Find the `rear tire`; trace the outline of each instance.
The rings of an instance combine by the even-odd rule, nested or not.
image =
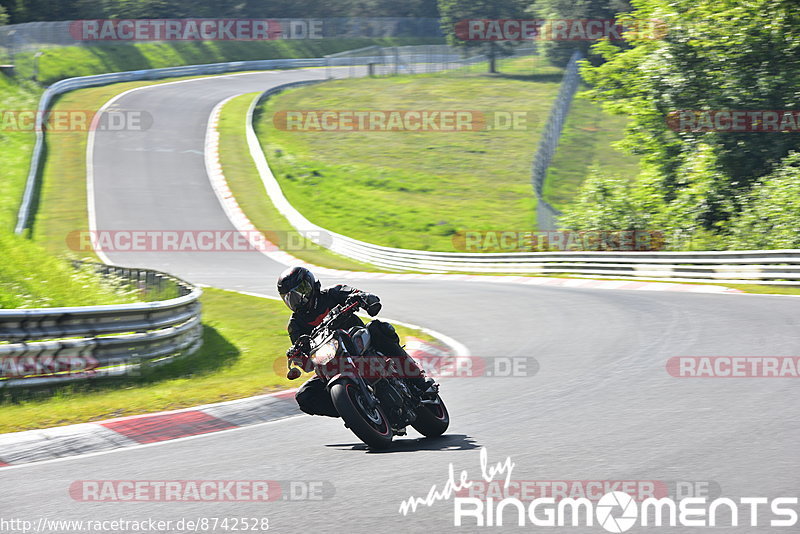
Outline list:
[[[372,449],[386,449],[392,442],[393,433],[387,418],[379,404],[372,409],[368,408],[361,390],[353,380],[346,379],[334,384],[331,388],[330,392],[333,403],[348,428],[360,439]]]
[[[436,400],[437,404],[422,404],[416,411],[417,418],[412,425],[419,433],[427,437],[437,437],[443,434],[449,426],[449,413],[441,397],[437,395]]]

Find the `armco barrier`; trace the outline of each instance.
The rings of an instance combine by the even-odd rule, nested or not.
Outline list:
[[[64,382],[91,377],[114,376],[131,371],[144,362],[162,362],[179,353],[189,353],[200,347],[202,340],[200,289],[169,275],[147,269],[133,269],[103,265],[94,265],[97,271],[107,276],[113,276],[142,290],[177,293],[176,297],[161,301],[115,305],[32,309],[0,309],[0,343],[0,365],[0,387],[27,386]]]
[[[88,377],[115,376],[128,372],[143,362],[163,362],[180,353],[196,350],[202,342],[202,327],[200,319],[200,290],[168,275],[145,269],[129,269],[108,265],[97,265],[97,269],[108,275],[115,275],[152,289],[170,284],[180,292],[178,297],[160,302],[88,307],[0,310],[0,387],[29,386],[70,381]],[[385,62],[386,53],[379,49],[379,56],[353,55],[342,57],[248,61],[134,71],[66,79],[53,84],[44,93],[39,103],[36,127],[36,143],[15,230],[19,235],[29,224],[44,144],[43,116],[56,96],[73,90],[124,82],[258,70],[289,68],[361,66]],[[448,68],[472,64],[480,58],[462,59],[438,46],[435,53],[406,53],[403,60],[413,63],[438,62]],[[430,68],[438,70],[441,64]]]
[[[312,223],[291,205],[284,195],[270,168],[253,127],[253,113],[258,104],[267,98],[297,84],[292,83],[270,89],[254,100],[248,113],[246,129],[248,146],[266,190],[276,208],[304,237],[345,257],[393,270],[443,273],[448,272],[537,274],[545,275],[562,274],[581,276],[684,281],[713,281],[735,283],[753,283],[781,285],[800,285],[800,250],[705,252],[551,252],[469,253],[432,252],[386,247],[359,241],[325,229]]]
[[[702,281],[713,280],[722,282],[800,285],[798,250],[725,252],[657,252],[649,253],[627,252],[623,253],[605,252],[518,253],[496,254],[430,252],[384,247],[363,242],[330,232],[312,224],[288,203],[272,174],[252,126],[252,114],[255,102],[248,116],[247,138],[250,150],[269,194],[276,206],[303,235],[322,245],[319,238],[321,232],[333,238],[323,245],[344,256],[394,270],[433,272],[464,272],[542,274],[564,273],[582,276]],[[120,82],[182,76],[218,74],[237,71],[328,66],[366,65],[384,61],[386,55],[378,56],[252,61],[146,70],[69,79],[54,84],[43,95],[39,108],[45,110],[54,96],[71,90]],[[16,231],[20,234],[27,226],[43,143],[40,122],[34,155],[23,201],[20,209]],[[485,58],[477,57],[460,60],[463,66]],[[409,61],[428,61],[429,56],[409,57]]]
[[[20,235],[29,223],[31,209],[42,157],[44,141],[43,126],[43,112],[48,109],[54,98],[59,95],[74,90],[117,83],[146,80],[154,80],[175,77],[219,74],[249,70],[262,70],[288,68],[318,67],[326,65],[325,59],[294,59],[290,60],[273,60],[253,61],[187,66],[106,74],[66,79],[55,83],[46,90],[40,99],[36,123],[36,140],[23,198],[18,214],[15,232]]]
[[[43,112],[47,110],[56,96],[67,92],[79,89],[132,81],[153,80],[176,77],[214,75],[237,72],[293,68],[324,67],[350,67],[384,63],[386,56],[382,53],[374,56],[356,56],[296,59],[283,59],[235,62],[186,66],[115,73],[66,79],[55,83],[46,90],[40,99],[36,123],[36,140],[22,202],[19,208],[15,232],[20,235],[30,223],[31,212],[44,146],[43,123],[44,119]],[[435,62],[448,68],[472,64],[480,58],[459,59],[458,53],[446,54],[441,47],[437,47],[437,54],[411,54],[404,56],[403,60],[411,64],[418,63]]]

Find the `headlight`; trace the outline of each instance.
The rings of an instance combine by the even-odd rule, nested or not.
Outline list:
[[[326,364],[336,357],[338,350],[338,340],[333,339],[319,348],[313,353],[311,358],[315,365],[321,366]]]

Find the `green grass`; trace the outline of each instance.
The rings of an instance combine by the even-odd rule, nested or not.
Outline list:
[[[800,295],[800,287],[763,285],[755,284],[717,284],[712,281],[707,283],[713,285],[720,285],[737,289],[747,293],[783,295]]]
[[[221,112],[218,130],[220,134],[220,159],[227,182],[238,203],[251,222],[274,243],[294,256],[312,264],[333,269],[368,271],[376,270],[374,266],[348,259],[321,247],[301,237],[291,224],[280,214],[269,199],[250,153],[246,139],[246,116],[251,103],[260,93],[238,96],[226,104]]]
[[[204,345],[196,354],[184,357],[161,367],[143,371],[140,376],[78,384],[49,389],[23,391],[5,390],[0,403],[0,432],[21,431],[187,407],[208,403],[225,401],[298,386],[303,382],[286,380],[285,352],[290,344],[286,329],[289,312],[282,302],[213,289],[206,289],[202,298],[204,314]],[[426,334],[397,326],[402,339],[409,335],[430,341]]]
[[[140,299],[135,291],[127,290],[97,275],[90,269],[75,270],[70,263],[54,257],[41,247],[12,234],[25,185],[36,133],[32,131],[0,131],[0,140],[4,149],[0,153],[0,245],[3,257],[0,263],[0,308],[18,308],[97,305],[136,302]],[[20,82],[0,75],[0,109],[11,112],[33,110],[37,108],[41,90],[37,85],[27,82]]]
[[[547,173],[544,188],[544,198],[557,209],[563,209],[576,200],[580,186],[593,170],[605,175],[622,177],[632,180],[639,172],[638,158],[625,153],[614,147],[614,143],[622,139],[627,121],[625,117],[610,114],[603,111],[600,105],[576,96],[572,103],[557,149]]]
[[[0,235],[0,247],[3,257],[0,267],[0,308],[20,308],[98,305],[137,302],[139,299],[135,290],[126,290],[94,273],[91,268],[75,269],[69,262],[56,258],[40,247],[22,237],[3,231]]]
[[[686,281],[676,282],[666,279],[656,280],[658,279],[631,278],[621,279],[606,277],[595,277],[601,279],[631,281],[653,282],[666,283],[677,283],[683,285],[711,285],[727,287],[740,290],[745,293],[760,294],[785,295],[800,295],[800,286],[778,286],[758,284],[741,284],[721,283],[713,280],[703,281]],[[588,278],[587,276],[579,277],[564,275],[558,277]]]
[[[124,71],[237,61],[291,58],[312,58],[373,45],[388,46],[400,46],[412,44],[441,44],[441,39],[399,38],[354,38],[348,39],[292,40],[258,41],[250,42],[234,41],[186,42],[168,42],[59,47],[47,48],[39,61],[39,81],[48,85],[65,78]],[[20,53],[15,57],[18,73],[29,79],[33,73],[33,53]]]
[[[35,131],[5,131],[0,125],[0,144],[2,148],[0,152],[0,218],[0,231],[13,229],[16,224],[17,214],[22,197],[30,164],[30,159],[35,141]],[[29,82],[20,82],[0,74],[0,113],[5,112],[30,111],[37,109],[41,88]]]
[[[340,80],[288,91],[268,100],[257,115],[257,130],[271,166],[289,201],[311,221],[327,229],[370,243],[411,249],[453,251],[453,234],[465,230],[526,230],[535,228],[535,203],[530,180],[530,166],[541,131],[559,86],[560,74],[548,71],[530,75],[534,64],[529,57],[507,61],[507,74],[491,75],[475,72],[462,72],[356,80]],[[525,129],[458,132],[311,132],[278,130],[273,123],[273,115],[280,110],[474,110],[483,112],[493,124],[494,112],[526,112]]]

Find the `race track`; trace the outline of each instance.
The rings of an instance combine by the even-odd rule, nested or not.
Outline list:
[[[405,517],[398,513],[400,502],[410,496],[424,497],[432,485],[446,483],[449,464],[480,477],[479,448],[486,447],[491,463],[512,457],[515,480],[620,480],[711,481],[725,497],[762,496],[798,496],[797,451],[800,429],[796,414],[800,381],[789,379],[681,379],[670,377],[664,366],[672,356],[799,356],[800,299],[765,296],[553,288],[425,279],[408,281],[367,279],[350,283],[382,296],[385,316],[433,328],[465,344],[475,357],[535,356],[539,371],[529,376],[450,379],[442,384],[453,422],[445,438],[421,441],[413,430],[389,453],[369,453],[337,419],[303,416],[226,432],[111,453],[2,470],[4,492],[0,499],[0,509],[18,517],[72,519],[244,517],[267,517],[274,532],[425,532],[454,531],[452,502],[437,502]],[[148,132],[96,132],[93,158],[94,204],[97,230],[233,229],[210,186],[203,155],[206,126],[214,105],[231,96],[263,90],[290,81],[324,77],[324,71],[312,69],[236,75],[155,86],[129,93],[113,103],[112,109],[146,110],[155,120]],[[335,496],[319,502],[226,503],[79,503],[66,492],[72,481],[84,479],[208,480],[323,480],[334,484]],[[224,288],[274,294],[275,277],[285,267],[258,253],[110,253],[112,262],[165,270],[193,282]],[[752,532],[757,529],[743,526],[725,532]],[[324,286],[338,280],[322,278]]]

